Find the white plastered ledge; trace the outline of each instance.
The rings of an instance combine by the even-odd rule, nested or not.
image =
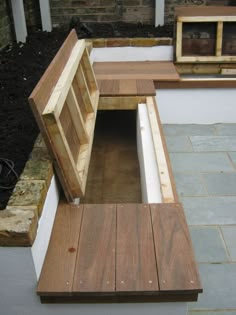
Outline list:
[[[160,89],[156,90],[156,99],[162,124],[203,124],[226,123],[235,123],[236,119],[236,108],[235,104],[236,96],[236,89],[230,88],[222,88],[220,89],[208,88],[202,89]]]
[[[152,47],[113,47],[93,48],[91,52],[90,59],[93,62],[108,62],[131,61],[169,61],[173,60],[173,46],[154,46]]]

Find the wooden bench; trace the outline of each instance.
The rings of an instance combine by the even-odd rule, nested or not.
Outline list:
[[[112,96],[100,98],[96,79],[89,58],[84,40],[79,42],[73,30],[31,95],[29,101],[50,152],[54,158],[55,168],[64,190],[67,201],[62,198],[59,204],[50,242],[38,285],[37,292],[43,302],[134,302],[195,301],[202,290],[188,229],[182,206],[178,201],[173,176],[155,100],[152,96],[141,95],[131,96],[118,95],[112,103]],[[70,201],[84,195],[93,139],[97,108],[102,109],[137,109],[140,99],[146,103],[156,161],[158,166],[162,199],[162,204],[99,204],[70,205]],[[130,107],[130,97],[134,97]]]

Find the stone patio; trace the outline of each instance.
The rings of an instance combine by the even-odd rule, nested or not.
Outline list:
[[[189,303],[189,315],[236,315],[236,124],[217,124],[213,125],[163,125],[173,169],[179,197],[184,206],[186,216],[189,226],[201,277],[204,293],[200,295],[199,302]]]

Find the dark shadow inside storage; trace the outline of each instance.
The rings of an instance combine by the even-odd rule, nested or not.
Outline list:
[[[222,50],[222,54],[225,55],[236,55],[236,22],[224,22],[223,27],[223,37]]]
[[[97,115],[92,152],[88,175],[85,196],[81,199],[81,203],[138,203],[142,202],[141,197],[140,172],[137,152],[136,131],[136,110],[113,110],[107,111],[98,111]]]
[[[188,22],[183,23],[183,27],[182,50],[182,56],[198,56],[215,55],[216,45],[216,39],[217,23],[213,22]]]

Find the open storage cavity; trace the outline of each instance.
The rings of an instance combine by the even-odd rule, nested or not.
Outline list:
[[[113,110],[105,111],[98,111],[94,136],[93,146],[85,195],[81,200],[82,203],[138,203],[142,202],[141,194],[140,177],[139,165],[137,152],[136,129],[136,110]]]

